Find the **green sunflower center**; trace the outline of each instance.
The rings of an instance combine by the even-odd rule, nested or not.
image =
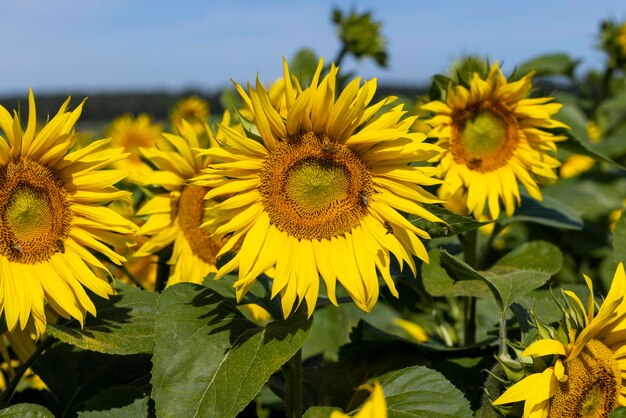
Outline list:
[[[299,210],[303,213],[309,213],[313,215],[325,209],[333,204],[333,202],[340,201],[346,198],[349,188],[350,181],[349,174],[343,166],[335,165],[330,161],[314,159],[305,160],[291,168],[287,175],[285,187],[288,198],[298,206]]]
[[[495,105],[490,105],[483,109],[467,109],[452,117],[454,121],[452,128],[450,151],[457,162],[465,165],[470,169],[475,171],[486,172],[492,171],[506,164],[517,146],[517,125],[515,117],[509,112],[504,109],[500,109]]]
[[[209,189],[204,187],[194,186],[186,186],[183,189],[178,200],[176,214],[178,218],[178,223],[194,254],[205,262],[209,264],[215,265],[215,257],[221,247],[220,242],[212,238],[200,227],[204,219],[205,202],[204,197]]]
[[[480,112],[467,121],[461,133],[461,139],[466,153],[472,158],[482,158],[497,152],[502,146],[506,137],[506,123],[498,116],[490,112]]]
[[[10,161],[0,169],[0,255],[7,257],[11,261],[31,264],[47,260],[56,252],[64,250],[63,242],[68,236],[71,219],[71,214],[64,187],[49,168],[28,160]]]
[[[49,232],[53,215],[48,197],[44,190],[33,188],[26,184],[20,184],[15,188],[6,208],[5,214],[7,226],[18,236],[27,239],[33,239],[43,231]]]
[[[281,230],[299,239],[329,239],[346,233],[359,224],[367,212],[367,207],[372,190],[370,171],[358,154],[342,144],[335,143],[328,137],[311,133],[305,133],[278,144],[268,158],[261,175],[261,192],[264,206],[270,218],[271,223]]]
[[[565,369],[568,379],[564,382],[559,383],[556,393],[550,400],[549,416],[601,418],[607,417],[618,405],[622,379],[620,367],[615,358],[611,349],[598,340],[593,339],[587,343],[585,347],[577,357],[566,362]]]

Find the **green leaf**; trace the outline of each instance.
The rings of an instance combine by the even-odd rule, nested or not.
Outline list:
[[[318,354],[323,354],[325,358],[331,359],[335,359],[340,346],[349,341],[349,328],[346,323],[345,313],[344,310],[333,305],[328,305],[320,309],[315,309],[315,320],[311,329],[310,335],[302,349],[303,360]]]
[[[505,266],[528,270],[537,270],[552,274],[558,273],[563,265],[563,256],[559,248],[552,244],[544,241],[533,241],[523,244],[504,256],[496,262],[496,266]]]
[[[82,411],[77,414],[81,418],[113,417],[128,418],[143,418],[148,416],[148,403],[149,399],[141,389],[131,386],[117,386],[102,390],[95,396],[87,401]]]
[[[499,222],[503,225],[507,225],[516,222],[530,222],[561,229],[574,230],[581,230],[584,224],[580,214],[565,204],[545,194],[543,196],[543,201],[540,202],[533,199],[523,192],[521,192],[521,205],[516,211],[513,217],[500,217]]]
[[[130,396],[134,396],[134,391],[132,387],[130,394],[124,392],[130,388],[123,388],[119,387],[103,392],[89,402],[84,410],[78,413],[78,418],[146,418],[149,416],[148,397],[132,397],[128,404],[118,407],[111,407],[119,403],[121,399],[125,399]]]
[[[612,411],[608,418],[626,418],[626,407],[622,406],[619,407]]]
[[[66,343],[89,350],[110,354],[126,354],[151,353],[154,337],[154,320],[156,309],[156,293],[141,290],[131,286],[119,283],[118,294],[111,296],[109,300],[101,298],[95,298],[94,302],[97,310],[97,317],[90,317],[86,320],[84,328],[81,329],[79,324],[75,321],[67,323],[48,324],[46,332]]]
[[[612,210],[623,207],[623,196],[626,195],[626,179],[609,177],[611,178],[585,179],[577,178],[561,179],[553,185],[549,186],[544,189],[544,199],[551,199],[559,202],[561,206],[567,207],[572,211],[577,214],[579,218],[592,219],[603,218]]]
[[[431,295],[436,297],[445,296],[463,296],[490,297],[491,293],[484,281],[476,279],[472,280],[457,281],[450,277],[446,269],[441,266],[440,261],[441,250],[434,249],[429,252],[430,263],[422,265],[422,279],[425,290]]]
[[[538,56],[524,62],[517,67],[515,74],[519,75],[518,79],[534,70],[536,76],[552,76],[557,75],[572,76],[574,70],[579,61],[573,60],[567,54],[557,53],[555,54],[546,54]]]
[[[341,412],[341,409],[336,407],[328,407],[316,406],[308,409],[303,416],[303,418],[329,418],[333,411],[337,411]]]
[[[253,399],[272,374],[276,371],[303,346],[313,321],[302,315],[295,315],[284,321],[275,321],[262,328],[247,320],[232,303],[214,291],[203,286],[184,283],[175,285],[167,289],[160,295],[158,303],[153,361],[152,396],[155,401],[157,415],[171,417],[205,416],[234,417]]]
[[[54,416],[49,410],[42,406],[34,404],[17,404],[4,409],[0,410],[0,417],[5,418],[54,418]]]
[[[296,76],[302,85],[308,85],[312,79],[318,64],[318,58],[316,54],[313,50],[306,48],[298,50],[291,60],[289,64],[290,73]]]
[[[485,278],[488,281],[497,289],[505,308],[518,300],[523,296],[540,287],[550,279],[551,275],[545,272],[534,270],[521,270],[512,268],[502,267],[498,268],[494,267],[491,271],[484,272]]]
[[[408,218],[415,226],[429,233],[432,238],[448,237],[480,228],[480,227],[489,223],[476,221],[473,217],[457,214],[443,207],[432,204],[423,204],[424,208],[443,220],[445,224],[432,222],[428,221],[423,218],[411,215]]]
[[[589,139],[587,132],[586,125],[588,120],[581,109],[577,106],[571,103],[564,103],[563,106],[554,117],[554,119],[563,122],[571,128],[567,131],[570,138],[566,141],[558,143],[558,148],[574,153],[588,156],[598,161],[603,161],[619,167],[624,168],[613,160],[596,149]]]
[[[400,417],[437,417],[441,418],[452,417],[471,417],[472,413],[469,403],[461,391],[456,388],[438,372],[421,366],[415,366],[392,372],[385,375],[380,378],[387,404],[389,418]]]
[[[544,284],[550,278],[551,274],[542,271],[517,269],[513,267],[505,266],[495,266],[488,271],[479,273],[466,263],[458,258],[444,251],[441,254],[441,264],[447,270],[451,277],[457,280],[481,280],[486,284],[492,292],[495,298],[501,313],[503,313],[509,305],[528,293]]]
[[[613,257],[616,263],[620,262],[625,263],[626,261],[626,217],[623,213],[615,227],[612,243],[613,245]]]

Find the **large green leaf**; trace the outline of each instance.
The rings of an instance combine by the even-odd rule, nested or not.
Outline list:
[[[158,303],[153,361],[153,396],[158,416],[177,417],[234,417],[252,400],[272,375],[303,346],[313,321],[301,315],[295,315],[284,321],[275,321],[262,328],[247,320],[232,303],[214,291],[203,286],[188,284],[179,284],[167,289],[160,295]]]
[[[316,406],[308,409],[303,416],[303,418],[329,418],[334,411],[338,411],[341,412],[341,409],[336,407],[326,407]]]
[[[568,179],[561,179],[553,185],[549,186],[544,189],[544,199],[551,199],[559,202],[562,206],[566,206],[571,211],[587,219],[594,219],[606,216],[610,211],[623,206],[623,197],[626,193],[626,179],[622,178],[607,178],[589,179],[572,178]]]
[[[608,418],[626,418],[626,407],[621,406],[612,411]]]
[[[88,317],[83,328],[75,321],[55,324],[48,323],[47,332],[62,341],[81,348],[108,354],[125,354],[148,353],[152,351],[154,335],[154,320],[156,309],[156,293],[141,290],[131,286],[119,283],[118,294],[111,296],[109,300],[98,298],[94,300],[97,311],[97,317]]]
[[[538,56],[524,62],[517,67],[515,73],[520,78],[532,71],[534,71],[536,76],[553,76],[555,75],[572,76],[574,70],[579,61],[574,60],[573,61],[569,55],[560,53],[555,54],[546,54]]]
[[[469,403],[461,391],[456,388],[438,372],[421,366],[416,366],[388,373],[380,379],[386,399],[389,417],[438,417],[442,418],[453,417],[471,417],[472,413]]]
[[[5,418],[54,418],[54,415],[47,409],[42,406],[34,404],[18,404],[4,409],[0,410],[0,417]]]
[[[457,214],[441,206],[430,204],[423,204],[424,208],[437,216],[445,222],[445,224],[432,222],[428,221],[423,218],[411,215],[408,218],[415,226],[429,233],[432,238],[438,238],[447,236],[451,236],[477,229],[482,226],[490,222],[482,222],[476,221],[473,217]]]
[[[491,293],[484,281],[476,278],[459,281],[452,278],[445,269],[441,266],[440,261],[441,250],[434,249],[429,252],[430,263],[422,265],[422,280],[425,290],[431,295],[436,297],[445,296],[461,296],[490,297]]]
[[[87,401],[82,411],[78,413],[78,418],[105,418],[109,417],[114,418],[143,418],[148,417],[149,411],[148,403],[150,399],[139,389],[132,386],[116,386],[101,391],[95,396]]]
[[[442,266],[447,270],[451,277],[457,280],[481,280],[486,284],[492,292],[498,305],[500,312],[504,312],[509,305],[528,293],[544,284],[550,278],[551,274],[547,272],[543,271],[527,269],[519,269],[504,265],[497,265],[493,267],[488,271],[478,272],[462,260],[444,251],[440,256]]]
[[[513,217],[507,217],[503,216],[498,220],[501,224],[505,225],[516,222],[530,222],[561,229],[575,230],[579,230],[583,228],[583,221],[580,214],[567,205],[545,194],[543,196],[543,200],[540,202],[528,196],[525,192],[521,192],[521,205],[515,212]]]
[[[618,263],[620,262],[625,263],[626,261],[626,216],[622,215],[615,227],[613,238],[613,256],[614,260]]]
[[[496,262],[496,266],[506,266],[526,270],[537,270],[552,274],[557,273],[561,269],[563,262],[563,255],[558,247],[548,242],[542,241],[533,241],[523,244],[504,256]]]

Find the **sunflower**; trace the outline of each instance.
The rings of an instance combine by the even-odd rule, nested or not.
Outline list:
[[[499,405],[524,401],[524,417],[607,417],[611,411],[621,405],[626,407],[626,389],[622,376],[626,376],[626,362],[624,364],[626,319],[626,276],[621,262],[617,268],[607,296],[596,314],[591,280],[585,276],[590,292],[586,310],[579,298],[573,292],[565,291],[569,301],[559,332],[552,330],[547,338],[540,339],[531,344],[522,352],[522,356],[552,356],[551,366],[539,373],[530,374],[509,388],[493,403]]]
[[[115,118],[107,129],[106,135],[112,139],[112,145],[122,147],[125,151],[131,153],[128,157],[113,164],[117,168],[130,171],[143,171],[150,170],[150,167],[141,160],[138,154],[139,147],[154,147],[162,132],[162,126],[153,122],[148,114],[141,114],[136,117],[129,115],[125,115]]]
[[[368,384],[361,385],[358,389],[362,390],[366,390],[370,392],[370,397],[365,401],[354,415],[350,415],[337,411],[333,411],[330,416],[330,418],[346,418],[350,417],[357,418],[386,418],[388,415],[387,404],[383,389],[379,382],[375,381],[372,385]]]
[[[121,148],[108,148],[109,140],[98,140],[79,150],[71,151],[78,137],[73,128],[82,111],[82,103],[74,111],[68,112],[69,98],[61,107],[59,111],[39,132],[36,128],[36,110],[32,90],[29,95],[29,116],[26,128],[23,132],[17,112],[13,117],[4,107],[0,108],[0,179],[0,312],[4,312],[8,329],[12,330],[18,325],[23,330],[32,319],[38,335],[44,332],[46,323],[44,308],[45,300],[60,316],[77,319],[82,325],[86,312],[96,315],[96,309],[84,288],[106,299],[113,291],[106,278],[107,268],[88,249],[96,250],[117,265],[126,260],[109,248],[129,246],[130,242],[126,235],[136,230],[133,223],[102,204],[113,201],[129,198],[130,193],[116,189],[112,185],[125,177],[126,171],[100,169],[126,157]]]
[[[204,130],[204,126],[206,119],[210,113],[210,108],[208,103],[204,100],[196,96],[191,96],[177,102],[170,113],[170,121],[173,130],[177,131],[181,126],[182,121],[185,120],[193,127],[197,134],[202,134]]]
[[[617,33],[616,42],[620,50],[622,56],[626,58],[626,23],[622,23],[619,27],[619,29]]]
[[[142,155],[156,166],[159,170],[143,173],[141,177],[132,180],[141,185],[158,185],[164,188],[166,192],[155,195],[138,211],[137,215],[150,217],[140,228],[139,233],[150,237],[135,254],[135,258],[153,255],[173,243],[173,252],[168,262],[171,266],[167,286],[182,282],[201,283],[208,273],[217,271],[215,257],[221,246],[220,240],[210,237],[207,232],[199,228],[208,218],[211,212],[211,201],[203,199],[209,189],[203,186],[192,184],[191,179],[201,174],[201,169],[206,168],[211,159],[199,154],[200,148],[217,147],[217,140],[208,125],[204,123],[204,135],[198,136],[195,129],[186,121],[182,121],[179,130],[181,136],[168,133],[163,134],[165,142],[154,148],[140,148]],[[230,115],[225,113],[222,123],[226,126],[230,125]],[[222,136],[221,129],[217,133],[218,138]]]
[[[215,162],[205,172],[210,178],[203,183],[211,188],[206,197],[224,199],[214,207],[218,215],[205,226],[215,229],[215,235],[229,238],[218,255],[237,249],[233,258],[221,267],[216,278],[238,269],[240,278],[234,284],[239,301],[261,274],[274,268],[271,296],[281,295],[282,313],[286,317],[304,301],[310,316],[316,304],[321,276],[326,286],[328,299],[336,305],[336,281],[340,283],[361,309],[369,311],[377,301],[379,290],[377,269],[393,295],[398,295],[389,271],[391,252],[402,266],[404,260],[415,274],[416,266],[413,256],[428,261],[426,249],[419,238],[428,239],[429,235],[407,220],[399,211],[437,222],[441,221],[420,204],[440,201],[421,187],[440,183],[431,177],[437,172],[435,168],[408,164],[428,160],[441,152],[438,146],[424,143],[425,135],[408,131],[415,118],[403,118],[403,106],[384,108],[395,99],[388,98],[369,106],[376,89],[375,79],[362,85],[359,78],[354,80],[335,98],[337,69],[333,64],[328,75],[320,80],[323,63],[321,59],[310,86],[303,90],[293,79],[284,62],[284,99],[284,107],[272,105],[268,91],[257,81],[255,89],[248,85],[248,94],[239,83],[235,85],[252,115],[256,134],[252,132],[249,137],[224,126],[224,147],[205,151]]]
[[[531,73],[517,81],[508,82],[495,62],[485,81],[475,72],[468,88],[461,85],[448,88],[445,102],[435,100],[421,107],[435,114],[429,122],[433,128],[428,136],[438,138],[437,144],[446,150],[436,160],[443,173],[444,182],[439,191],[439,197],[446,199],[460,191],[467,195],[466,204],[469,211],[478,219],[484,218],[486,204],[488,209],[487,216],[494,220],[500,215],[500,200],[504,203],[506,214],[510,217],[521,200],[518,181],[522,183],[530,195],[539,201],[542,197],[537,183],[541,178],[556,179],[555,168],[559,166],[559,160],[549,155],[556,153],[556,142],[567,138],[546,132],[544,128],[568,128],[563,124],[551,118],[561,108],[560,104],[550,102],[552,97],[528,98],[531,88]]]

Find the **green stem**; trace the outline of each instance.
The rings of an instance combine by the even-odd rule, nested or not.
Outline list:
[[[467,296],[462,298],[463,304],[463,319],[464,317],[463,329],[464,345],[467,346],[475,344],[476,324],[476,298],[471,296]]]
[[[501,312],[499,315],[499,344],[498,357],[504,359],[508,358],[508,354],[506,342],[507,335],[506,318],[506,312]]]
[[[337,56],[334,61],[335,66],[340,67],[340,65],[348,50],[344,43],[341,50]]]
[[[478,257],[476,269],[483,269],[486,261],[495,239],[499,234],[503,228],[499,223],[495,223],[493,230],[489,237],[487,242],[484,246]]]
[[[603,102],[609,95],[609,91],[612,78],[615,68],[611,65],[609,65],[603,75],[600,96],[598,102],[599,104]]]
[[[283,365],[283,371],[285,378],[285,388],[286,418],[302,418],[302,352],[300,348],[289,361]]]
[[[467,296],[462,298],[463,306],[463,333],[464,345],[467,346],[475,344],[476,324],[476,298],[472,296]],[[478,268],[477,248],[478,232],[477,230],[471,230],[464,234],[462,241],[465,262],[474,268]]]
[[[47,335],[26,361],[21,365],[5,390],[0,397],[0,409],[3,409],[9,406],[16,389],[21,379],[25,373],[33,363],[56,339],[54,337]]]

